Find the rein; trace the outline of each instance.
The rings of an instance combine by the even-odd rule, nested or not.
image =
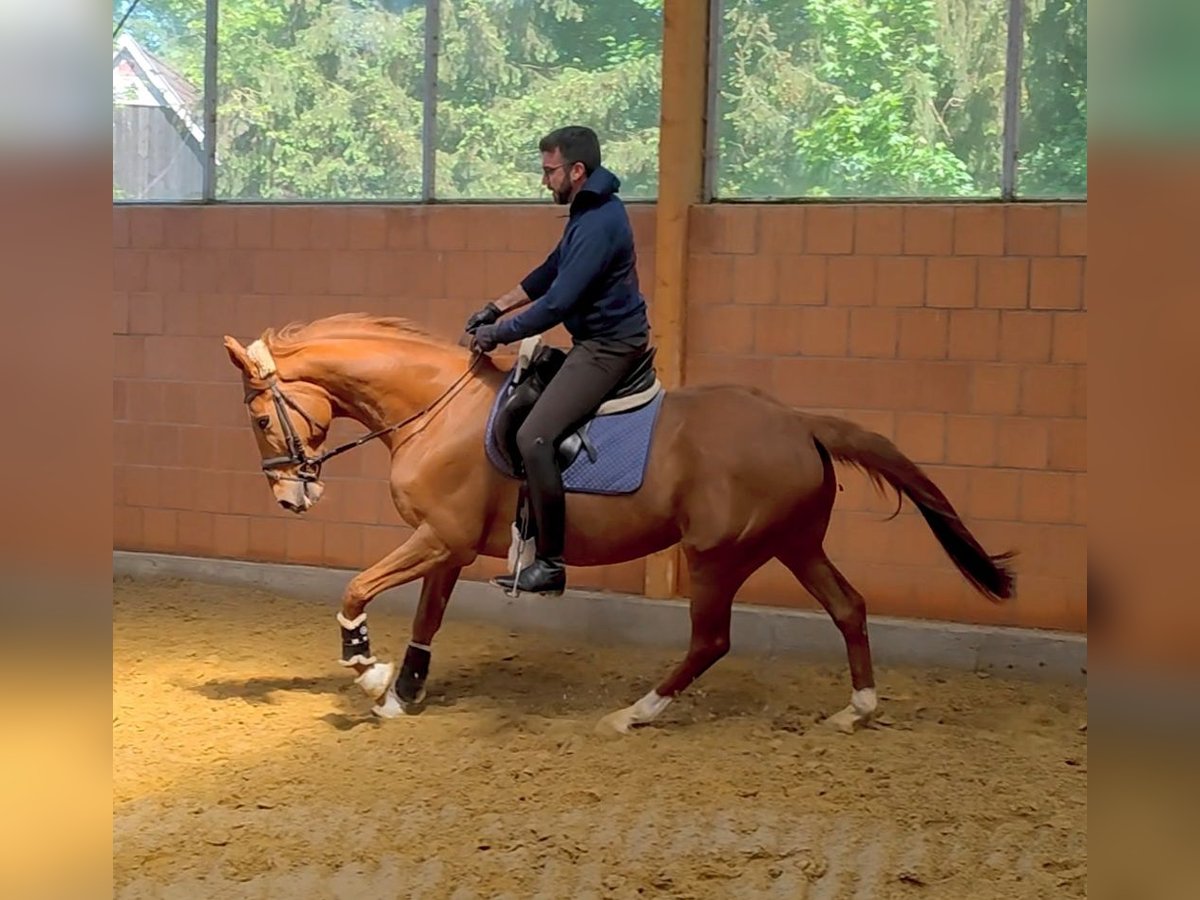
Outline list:
[[[321,468],[326,461],[381,436],[400,429],[426,415],[455,392],[473,372],[483,354],[475,352],[467,369],[440,395],[430,404],[402,421],[371,432],[311,458],[284,407],[289,407],[299,413],[315,432],[319,427],[308,413],[282,391],[276,376],[272,375],[267,389],[271,392],[287,445],[289,455],[273,457],[262,460],[261,466],[264,472],[290,465],[297,466],[296,478],[305,482],[314,482],[319,479]],[[262,390],[247,393],[246,403]]]

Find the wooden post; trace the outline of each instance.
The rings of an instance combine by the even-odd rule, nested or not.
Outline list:
[[[655,278],[651,313],[660,379],[667,389],[675,389],[683,385],[685,353],[687,278],[689,254],[688,220],[690,207],[702,199],[705,148],[704,144],[707,97],[709,16],[711,4],[705,0],[665,0],[664,9],[659,155],[659,187],[656,207]],[[650,597],[668,597],[676,595],[681,558],[677,545],[646,559],[645,594]]]

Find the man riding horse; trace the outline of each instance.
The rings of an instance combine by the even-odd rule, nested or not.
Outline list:
[[[536,533],[536,559],[517,574],[499,577],[495,582],[509,592],[562,593],[567,580],[563,557],[565,533],[565,493],[555,451],[560,441],[587,420],[610,393],[643,360],[651,339],[645,301],[639,288],[633,231],[623,202],[617,197],[620,180],[602,165],[598,136],[589,127],[573,126],[555,130],[540,141],[543,180],[557,204],[570,206],[563,237],[543,263],[527,275],[518,286],[472,315],[465,325],[475,348],[486,353],[498,346],[541,334],[562,322],[572,338],[571,350],[517,432],[516,443],[525,470]],[[502,320],[504,314],[528,305],[528,309]]]

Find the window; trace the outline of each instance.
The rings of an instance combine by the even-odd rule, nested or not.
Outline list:
[[[1021,101],[1021,123],[1016,187],[1018,194],[1029,197],[1050,198],[1085,197],[1087,182],[1087,0],[1026,0]]]
[[[219,10],[216,196],[221,199],[286,200],[370,200],[413,199],[421,197],[425,6],[423,0],[346,0],[302,3],[273,0],[221,0]]]
[[[724,0],[720,26],[715,134],[718,162],[713,193],[726,198],[811,197],[973,197],[999,194],[1001,174],[1007,8],[1003,0]]]
[[[113,200],[142,201],[198,200],[202,197],[204,165],[203,134],[203,77],[205,34],[205,0],[177,0],[168,4],[140,3],[129,13],[129,3],[114,4],[114,31],[128,12],[128,17],[113,40]]]
[[[602,3],[573,0],[442,0],[438,75],[435,197],[446,199],[545,198],[537,147],[539,139],[550,130],[569,124],[589,124],[600,136],[603,163],[620,177],[625,199],[654,198],[657,187],[657,144],[661,92],[662,0],[606,0]]]

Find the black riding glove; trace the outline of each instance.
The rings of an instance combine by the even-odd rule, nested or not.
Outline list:
[[[467,321],[464,330],[468,333],[473,333],[482,326],[494,324],[501,316],[502,312],[494,302],[489,302],[486,306],[481,309],[470,316]]]
[[[494,324],[484,324],[477,327],[472,334],[473,347],[482,353],[487,353],[494,349],[499,343],[496,337],[498,326]]]

